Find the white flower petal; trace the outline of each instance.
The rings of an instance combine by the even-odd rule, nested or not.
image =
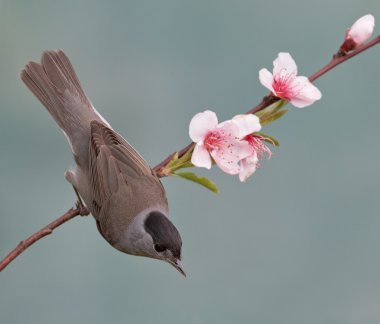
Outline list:
[[[273,67],[274,65],[273,72],[273,76],[286,74],[289,75],[293,74],[295,77],[297,74],[297,66],[295,62],[289,53],[279,53],[277,58],[273,61]]]
[[[239,131],[239,126],[235,122],[231,120],[228,120],[221,123],[217,126],[217,129],[221,131],[224,135],[222,136],[227,137],[229,136],[237,139],[239,139],[240,132]]]
[[[223,171],[229,174],[237,174],[240,172],[240,168],[239,163],[242,158],[248,156],[252,153],[252,147],[245,141],[238,141],[240,142],[235,142],[232,150],[227,149],[222,151],[221,150],[217,151],[212,151],[211,154],[219,168]]]
[[[259,79],[262,85],[268,89],[272,92],[274,92],[273,86],[272,85],[274,80],[273,77],[272,73],[271,73],[266,69],[264,68],[259,71]]]
[[[241,141],[235,138],[230,136],[226,136],[223,141],[223,146],[220,146],[218,150],[214,150],[210,152],[216,163],[223,171],[229,174],[238,174],[240,171],[239,161],[249,156],[253,153],[253,149],[251,145],[247,141],[243,140]]]
[[[235,116],[232,120],[238,125],[239,129],[239,138],[242,139],[246,136],[255,132],[257,132],[261,130],[261,126],[259,118],[255,115],[251,114],[246,114],[242,115],[239,115]]]
[[[195,166],[199,167],[203,167],[209,169],[211,169],[212,163],[212,161],[209,153],[203,144],[197,144],[194,149],[191,159],[191,161]]]
[[[241,141],[239,138],[239,127],[234,121],[230,120],[219,125],[220,134],[224,137],[217,151],[211,153],[215,161],[220,168],[225,172],[229,174],[238,174],[240,170],[239,164],[238,164],[240,160],[252,154],[253,149],[246,140]]]
[[[200,141],[202,141],[209,131],[211,131],[217,126],[218,122],[217,117],[215,113],[209,110],[206,110],[206,111],[196,114],[192,119],[189,126],[189,135],[193,142],[197,143]]]
[[[368,14],[358,19],[347,32],[347,37],[345,38],[349,38],[353,39],[357,46],[362,44],[369,39],[372,35],[375,23],[375,19],[373,15]]]
[[[240,167],[239,178],[241,182],[244,182],[256,171],[258,163],[259,160],[256,152],[254,152],[251,156],[244,159],[240,161]]]
[[[317,100],[321,99],[322,95],[319,89],[312,84],[308,79],[307,77],[301,76],[296,78],[294,82],[297,83],[297,87],[300,89],[298,93],[292,98],[291,99],[291,103],[295,106],[299,108],[303,108],[304,107],[312,104]]]

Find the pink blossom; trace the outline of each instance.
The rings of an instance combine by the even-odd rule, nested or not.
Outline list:
[[[297,76],[297,66],[293,59],[289,53],[279,53],[277,58],[273,62],[273,74],[264,68],[259,71],[259,76],[260,82],[276,96],[280,98],[291,102],[296,107],[301,108],[312,104],[317,100],[321,99],[321,93],[318,88],[313,85],[306,76]]]
[[[260,135],[256,134],[249,134],[243,138],[248,142],[252,149],[252,153],[247,157],[240,161],[240,167],[239,178],[241,182],[245,182],[257,169],[260,165],[260,160],[262,160],[266,155],[269,160],[272,153],[268,147],[264,143],[264,137]],[[239,114],[232,119],[237,122],[242,126],[243,120]]]
[[[247,140],[253,149],[253,153],[247,158],[241,160],[240,164],[240,168],[239,177],[240,181],[245,182],[257,169],[260,165],[260,160],[262,160],[265,156],[269,159],[272,153],[268,147],[264,144],[262,136],[253,135],[249,135],[244,139]]]
[[[196,144],[192,156],[191,161],[195,166],[210,169],[212,165],[212,159],[225,172],[229,174],[239,174],[240,170],[239,161],[253,154],[253,148],[247,140],[243,140],[246,136],[260,130],[261,128],[258,117],[254,115],[244,115],[239,123],[234,120],[229,120],[218,124],[217,116],[214,112],[207,110],[197,114],[192,119],[189,126],[189,133],[190,137]]]
[[[344,43],[341,46],[341,50],[345,53],[355,49],[356,47],[361,45],[367,41],[372,35],[374,28],[375,23],[375,19],[373,15],[368,14],[358,19],[347,31]]]

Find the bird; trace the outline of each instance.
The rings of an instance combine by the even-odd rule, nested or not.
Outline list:
[[[131,255],[147,257],[164,261],[175,267],[182,275],[186,276],[182,262],[182,241],[180,233],[168,217],[168,203],[165,190],[160,180],[141,155],[133,148],[131,144],[115,131],[111,126],[98,112],[85,94],[69,58],[62,50],[48,50],[43,52],[40,63],[29,61],[21,72],[20,77],[23,82],[48,111],[68,139],[75,162],[75,167],[66,171],[65,178],[73,187],[78,197],[78,205],[83,215],[91,213],[95,219],[99,232],[108,243],[118,250]]]

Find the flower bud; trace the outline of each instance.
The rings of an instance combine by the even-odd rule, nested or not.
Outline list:
[[[355,49],[356,47],[361,45],[367,41],[372,35],[375,23],[375,20],[373,15],[368,14],[358,19],[347,31],[344,43],[342,44],[340,48],[343,53],[346,53]]]

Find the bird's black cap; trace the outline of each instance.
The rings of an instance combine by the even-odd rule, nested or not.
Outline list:
[[[175,258],[180,259],[181,257],[181,251],[182,241],[179,232],[169,219],[164,215],[160,212],[156,211],[152,211],[147,217],[144,225],[146,232],[150,234],[153,240],[154,245],[157,252],[162,252],[165,250],[170,250]]]

